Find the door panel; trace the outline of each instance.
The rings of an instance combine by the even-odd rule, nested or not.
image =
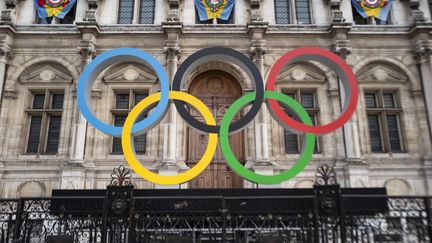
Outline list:
[[[198,76],[191,84],[189,92],[204,102],[210,108],[219,125],[227,108],[237,99],[242,95],[242,90],[237,81],[230,75],[224,72],[218,71],[209,71]],[[243,179],[231,170],[227,164],[218,145],[217,151],[210,165],[198,176],[189,183],[189,188],[243,188]],[[192,128],[188,128],[188,163],[189,167],[194,166],[201,158],[207,146],[208,139],[208,135],[199,132]],[[230,136],[229,138],[232,150],[240,162],[244,163],[244,134],[241,132]],[[197,119],[203,121],[202,117],[195,110],[190,109],[191,114]],[[242,114],[237,114],[233,121],[238,120]]]

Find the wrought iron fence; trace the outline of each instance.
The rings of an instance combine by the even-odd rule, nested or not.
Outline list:
[[[106,191],[94,191],[95,196],[54,196],[50,198],[25,198],[13,200],[0,200],[0,243],[33,243],[46,242],[79,243],[83,242],[96,243],[177,242],[363,242],[431,242],[432,238],[431,215],[432,217],[432,197],[391,197],[378,193],[359,194],[355,189],[341,189],[337,183],[323,183],[315,186],[313,190],[302,190],[295,193],[291,190],[250,190],[246,193],[219,191],[176,192],[167,190],[134,190],[130,183],[121,182],[114,186],[108,186]]]

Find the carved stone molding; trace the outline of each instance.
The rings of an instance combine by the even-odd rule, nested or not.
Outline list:
[[[6,9],[1,12],[1,21],[12,21],[13,19],[13,14],[17,5],[18,0],[7,0],[5,1]]]
[[[262,60],[264,56],[267,52],[267,47],[266,49],[265,43],[252,43],[250,51],[251,56],[254,61]]]
[[[420,1],[418,0],[410,0],[409,4],[411,11],[411,17],[413,21],[413,23],[422,23],[426,22],[426,19],[422,10],[419,9],[420,5]]]
[[[0,61],[2,61],[9,60],[13,58],[13,55],[11,49],[7,47],[0,47]]]
[[[91,61],[95,56],[96,54],[96,49],[94,47],[88,46],[78,47],[78,53],[81,55],[82,61],[87,62]]]
[[[96,22],[96,13],[99,6],[99,0],[88,0],[88,10],[86,12],[84,20],[90,22]]]
[[[421,40],[416,43],[414,48],[415,50],[416,57],[419,62],[423,62],[426,61],[431,60],[432,56],[432,41],[428,40]]]
[[[179,22],[179,0],[168,0],[169,8],[168,13],[167,22],[171,23],[174,22]]]
[[[343,59],[347,59],[348,55],[349,55],[352,53],[352,49],[350,45],[350,41],[348,40],[336,40],[336,42],[333,46],[333,50],[332,51],[343,58]]]
[[[172,60],[177,58],[177,57],[180,53],[180,47],[177,45],[166,45],[168,46],[164,47],[164,51],[166,55],[167,60]]]
[[[330,7],[332,19],[332,23],[341,23],[345,22],[345,19],[343,17],[343,13],[340,8],[341,1],[339,0],[331,0],[330,3]]]
[[[261,0],[250,0],[251,12],[251,16],[252,22],[262,22],[263,20],[263,18],[261,14],[260,8]]]

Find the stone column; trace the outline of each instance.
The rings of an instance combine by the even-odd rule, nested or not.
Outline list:
[[[3,90],[5,86],[6,80],[6,69],[8,60],[11,56],[11,49],[7,47],[0,47],[0,108],[2,104],[2,102]]]
[[[427,115],[429,123],[429,134],[432,139],[432,97],[427,93],[432,91],[432,41],[421,41],[418,42],[415,50],[417,55],[418,60],[418,64],[420,72],[423,89],[425,93],[424,97],[426,105]]]
[[[180,171],[188,169],[184,161],[177,161],[177,123],[176,125],[177,115],[175,105],[171,102],[170,105],[169,110],[163,122],[163,151],[162,160],[156,167],[160,175],[176,175]],[[166,66],[169,79],[172,84],[178,65],[178,56],[180,52],[179,41],[179,36],[183,25],[179,22],[178,13],[178,1],[169,1],[170,6],[169,15],[166,22],[162,24],[166,35],[166,43],[165,47],[166,61]],[[155,188],[162,189],[178,189],[181,185],[171,185],[167,186],[161,185],[155,185]]]
[[[359,162],[361,157],[360,144],[358,130],[357,119],[357,115],[354,113],[349,121],[343,126],[345,147],[346,159],[349,162]],[[346,41],[340,41],[336,43],[334,51],[336,53],[346,60],[349,54],[351,54],[352,49],[349,45],[349,41],[345,40]],[[341,104],[344,105],[346,94],[342,83],[339,79],[340,95]]]
[[[85,151],[87,126],[87,122],[79,110],[76,98],[74,98],[75,105],[74,110],[74,121],[72,125],[72,130],[71,151],[70,160],[68,164],[62,168],[61,185],[61,189],[84,189],[86,180],[86,168],[95,167],[92,163],[87,163],[84,158],[85,156]],[[82,70],[90,63],[94,56],[95,50],[93,46],[83,46],[79,48],[79,53],[81,56],[82,67],[81,65]]]
[[[269,165],[269,158],[268,135],[268,127],[266,122],[267,120],[266,106],[267,105],[263,104],[259,113],[255,121],[255,142],[256,158],[255,165]],[[264,75],[264,62],[263,57],[266,51],[265,47],[261,46],[252,47],[251,52],[253,59],[259,70],[263,77]]]
[[[255,150],[256,156],[253,165],[246,165],[247,167],[251,167],[254,171],[256,173],[264,175],[273,175],[275,172],[274,164],[270,162],[268,128],[267,120],[268,121],[267,107],[263,103],[255,121]],[[266,84],[265,79],[264,56],[266,52],[266,40],[263,38],[268,26],[268,23],[262,21],[261,13],[259,9],[260,5],[260,1],[251,0],[251,6],[253,14],[252,21],[248,26],[248,29],[251,36],[251,56],[255,64],[259,70],[263,79],[264,87]],[[277,188],[281,186],[279,183],[275,185],[256,185],[260,188]]]
[[[73,126],[72,145],[71,162],[78,164],[84,164],[84,157],[86,140],[87,122],[79,110],[77,102],[75,111],[76,113],[75,120]],[[95,49],[92,47],[79,47],[79,54],[81,55],[82,67],[83,71],[86,65],[90,63],[93,58],[95,54]]]
[[[173,164],[175,166],[175,170],[177,171],[176,160],[176,146],[177,132],[176,123],[177,115],[174,103],[170,102],[170,107],[165,119],[165,123],[163,124],[164,128],[163,158],[162,162],[165,165]],[[169,80],[173,80],[175,74],[177,70],[178,63],[178,59],[179,47],[166,47],[165,49],[167,60],[167,69]]]
[[[347,121],[343,127],[343,136],[345,147],[345,161],[340,165],[337,164],[337,167],[342,166],[339,169],[343,170],[345,182],[345,186],[350,187],[368,187],[369,183],[368,170],[369,172],[368,164],[361,160],[360,137],[359,138],[357,116],[355,112],[349,121]],[[333,39],[334,43],[333,47],[333,51],[345,60],[346,60],[353,50],[350,46],[350,42],[347,38],[346,32],[351,28],[346,23],[333,22]],[[342,110],[345,100],[346,95],[342,83],[338,77],[340,98],[341,104],[341,110]]]

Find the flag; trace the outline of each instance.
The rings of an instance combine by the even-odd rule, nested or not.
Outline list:
[[[76,2],[76,0],[34,0],[37,11],[39,18],[45,18],[55,16],[62,19],[64,18],[66,14],[70,11]]]
[[[357,11],[363,18],[374,17],[379,19],[383,21],[386,21],[392,5],[393,1],[394,0],[351,0],[352,3]]]
[[[200,21],[205,21],[211,19],[217,18],[223,20],[229,20],[232,10],[235,4],[235,0],[195,0],[195,6],[196,6]]]

